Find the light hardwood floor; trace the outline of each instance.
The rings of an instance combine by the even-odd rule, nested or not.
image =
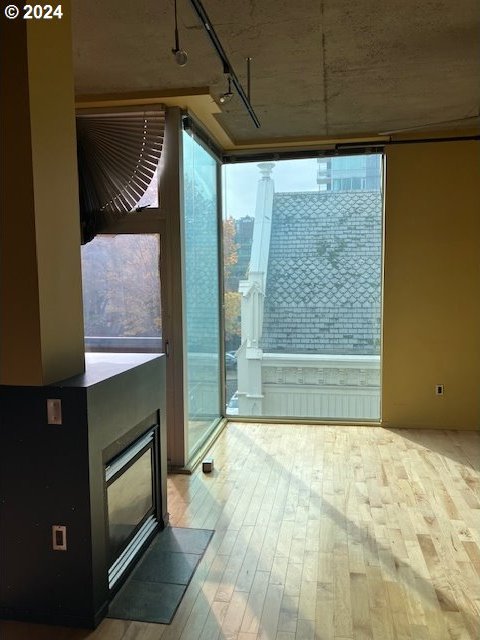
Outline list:
[[[215,529],[215,534],[170,626],[105,620],[94,633],[6,622],[0,624],[1,640],[314,640],[477,640],[480,636],[480,525],[479,476],[480,434],[473,432],[381,429],[365,427],[229,424],[212,450],[216,468],[212,475],[173,476],[169,477],[169,509],[174,526]]]

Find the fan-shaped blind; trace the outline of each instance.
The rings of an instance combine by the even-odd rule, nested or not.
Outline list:
[[[109,217],[122,216],[134,210],[150,185],[159,162],[162,150],[165,124],[165,110],[149,110],[151,111],[90,114],[77,114],[77,142],[82,238],[82,243],[88,242],[100,231]]]

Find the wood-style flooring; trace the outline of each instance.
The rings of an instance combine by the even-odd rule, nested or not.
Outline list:
[[[215,472],[207,476],[199,469],[194,475],[169,477],[169,509],[173,526],[215,529],[215,534],[170,626],[106,620],[93,632],[6,622],[0,623],[0,640],[368,640],[477,640],[480,636],[480,477],[479,472],[480,434],[474,432],[411,430],[391,430],[367,427],[230,424],[214,445]]]

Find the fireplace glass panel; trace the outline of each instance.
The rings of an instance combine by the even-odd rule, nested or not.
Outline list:
[[[154,504],[152,481],[153,476],[152,453],[150,448],[141,455],[136,461],[108,486],[107,490],[110,548],[111,558],[115,559],[144,518],[153,510]]]

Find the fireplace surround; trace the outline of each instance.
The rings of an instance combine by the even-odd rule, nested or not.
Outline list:
[[[165,356],[142,354],[93,354],[86,354],[86,373],[55,384],[42,387],[1,386],[0,394],[0,617],[4,618],[94,628],[107,613],[109,600],[133,567],[141,552],[156,531],[167,524],[166,483],[166,465]],[[128,483],[136,475],[138,487],[133,489],[133,505],[122,504],[126,487],[115,487],[115,478],[121,478],[121,469],[116,466],[123,454],[131,457],[127,462]],[[115,565],[132,543],[135,548],[124,566]]]

